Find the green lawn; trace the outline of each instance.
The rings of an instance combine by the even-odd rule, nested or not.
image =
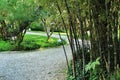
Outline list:
[[[42,48],[56,47],[62,45],[62,44],[66,44],[66,41],[62,40],[62,42],[58,42],[58,39],[56,38],[50,38],[48,42],[47,39],[47,37],[43,36],[36,35],[26,34],[24,38],[22,43],[21,44],[19,48],[19,50],[32,50]],[[4,41],[0,40],[0,51],[8,51],[15,50],[15,46],[14,45],[9,42],[11,41]]]
[[[56,38],[50,38],[48,42],[47,39],[47,37],[46,36],[32,35],[29,34],[25,35],[25,37],[23,43],[25,41],[29,41],[34,42],[39,45],[43,48],[50,47],[54,47],[62,45],[62,43],[58,42],[58,39]],[[66,43],[63,39],[63,43],[66,44]]]

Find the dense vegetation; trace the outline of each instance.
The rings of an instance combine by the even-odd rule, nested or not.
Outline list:
[[[16,44],[16,47],[18,47],[22,41],[28,27],[30,23],[36,19],[35,14],[34,16],[35,12],[35,7],[36,9],[35,1],[31,0],[25,0],[27,1],[19,0],[9,0],[11,1],[5,0],[0,0],[0,35],[1,39],[5,41],[5,40],[9,40],[15,44]]]
[[[48,47],[46,48],[51,47],[55,47],[59,46],[63,44],[66,44],[66,41],[62,39],[60,42],[59,39],[55,38],[50,38],[48,41],[46,36],[32,35],[25,35],[25,37],[23,41],[24,43],[24,41],[27,42],[31,42],[29,41],[34,42],[39,45],[40,45],[40,47],[44,48]]]
[[[57,15],[57,20],[61,20],[62,24],[62,27],[63,25],[65,29],[68,37],[71,49],[73,58],[72,63],[72,67],[71,65],[70,67],[68,63],[68,73],[71,75],[69,77],[68,75],[68,80],[106,80],[119,80],[119,68],[120,64],[119,62],[120,58],[119,55],[120,57],[119,51],[120,53],[120,37],[119,31],[120,23],[120,1],[118,0],[72,0],[51,0],[53,1],[49,0],[44,0],[44,2],[46,1],[46,6],[44,6],[50,9],[48,10],[54,10],[54,14]],[[79,42],[79,40],[81,37],[81,42]],[[47,6],[51,6],[50,8]]]
[[[50,38],[48,42],[47,39],[47,37],[43,36],[35,35],[31,35],[27,34],[27,36],[26,34],[23,40],[18,49],[16,49],[15,44],[10,41],[6,41],[0,40],[0,51],[4,51],[17,50],[33,50],[41,48],[43,48],[56,47],[67,43],[66,42],[65,40],[59,41],[59,39],[55,38]]]
[[[73,57],[72,64],[72,69],[69,73],[71,72],[72,80],[96,80],[105,80],[105,79],[109,80],[116,79],[114,80],[119,80],[119,68],[120,64],[119,62],[120,58],[119,55],[120,57],[119,51],[120,53],[120,38],[119,29],[120,9],[120,1],[116,0],[101,0],[97,1],[95,0],[91,0],[85,1],[87,0],[73,1],[72,0],[70,1],[64,0],[64,5],[68,15],[69,29],[69,33],[67,33],[71,35],[68,36],[72,52]],[[62,9],[59,3],[59,2],[56,1],[57,6],[60,13],[61,14],[62,14]],[[61,17],[65,27],[66,29],[66,24],[64,23],[64,19],[61,15]],[[81,37],[82,43],[81,45],[78,38]],[[90,41],[87,41],[87,39],[86,34],[89,38],[90,35]],[[70,80],[70,75],[68,79],[69,80]],[[68,67],[68,72],[69,70],[69,65]],[[72,5],[68,4],[71,3]],[[67,28],[66,31],[68,30]],[[75,45],[74,43],[75,40]]]
[[[24,43],[23,40],[26,32],[30,27],[33,30],[41,30],[46,31],[47,35],[47,40],[49,41],[49,38],[51,41],[51,38],[50,38],[53,32],[52,30],[51,34],[49,29],[48,31],[49,26],[51,26],[47,19],[51,16],[51,13],[47,13],[50,11],[48,11],[41,6],[40,7],[40,3],[36,0],[25,0],[27,1],[19,0],[9,0],[11,1],[5,0],[0,0],[0,39],[2,40],[1,43],[2,46],[4,42],[8,42],[6,44],[6,46],[10,44],[11,43],[13,44],[16,50],[20,50],[18,49],[23,48],[19,46],[28,47],[28,46],[31,47],[26,43],[30,43],[31,42],[26,42]],[[51,47],[56,45],[60,45],[60,44],[56,42],[54,45],[51,45]],[[48,44],[44,44],[44,47],[47,46],[45,47],[49,46],[50,48],[50,44],[48,46]],[[9,50],[10,49],[11,51],[11,47],[7,49],[5,49],[5,50]],[[1,47],[1,50],[4,50],[4,49],[4,45],[2,49]],[[26,44],[26,46],[24,45],[23,44],[23,43]],[[31,45],[31,46],[35,46],[33,45],[35,44]],[[44,40],[45,42],[46,40],[46,39]],[[51,43],[52,41],[49,43]],[[36,48],[38,48],[37,46]]]

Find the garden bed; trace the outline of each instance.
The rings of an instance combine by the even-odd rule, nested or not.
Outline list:
[[[24,38],[22,43],[20,45],[18,50],[33,50],[41,48],[43,48],[56,47],[62,45],[62,44],[66,44],[66,41],[64,40],[63,39],[60,43],[57,38],[50,38],[48,41],[46,36],[42,36],[36,35],[26,34]],[[12,45],[10,41],[6,41],[0,40],[0,51],[6,51],[17,50],[15,48],[15,44],[12,43]]]

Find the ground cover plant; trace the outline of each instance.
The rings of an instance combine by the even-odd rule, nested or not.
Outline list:
[[[54,47],[62,45],[62,44],[66,44],[66,41],[64,40],[63,39],[60,43],[57,38],[50,38],[48,41],[47,37],[43,36],[35,35],[27,35],[29,34],[25,35],[25,37],[23,41],[24,42],[25,41],[29,41],[34,42],[39,45],[43,48],[48,47]]]
[[[50,38],[47,42],[47,37],[43,36],[36,35],[32,35],[26,34],[24,38],[22,43],[20,45],[18,49],[16,49],[15,45],[11,42],[10,41],[6,41],[0,40],[0,51],[4,51],[17,50],[32,50],[39,49],[41,47],[42,48],[46,48],[59,46],[63,44],[66,44],[66,41],[64,40],[63,39],[60,43],[57,38]]]
[[[10,45],[12,44],[8,41],[6,41],[0,40],[0,51],[7,51],[12,50],[13,46],[14,45]]]

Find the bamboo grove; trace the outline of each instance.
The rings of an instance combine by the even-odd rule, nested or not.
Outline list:
[[[120,56],[120,11],[120,1],[118,0],[62,0],[62,2],[58,0],[59,1],[56,0],[55,2],[61,18],[61,22],[62,22],[66,31],[67,36],[69,41],[72,53],[73,60],[72,61],[72,66],[70,65],[68,65],[68,72],[72,77],[73,78],[68,78],[68,80],[111,80],[120,80],[119,76]],[[66,18],[62,16],[63,9],[66,10],[68,17],[67,15],[67,19],[68,23],[64,22],[66,21]],[[72,68],[72,69],[70,68],[71,66]]]

